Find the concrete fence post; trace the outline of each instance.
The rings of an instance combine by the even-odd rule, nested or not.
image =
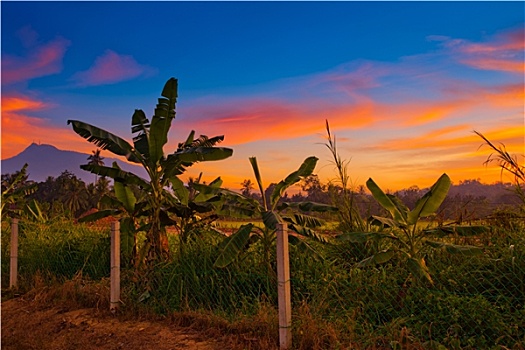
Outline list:
[[[290,282],[289,259],[288,239],[287,224],[278,224],[276,233],[277,237],[277,266],[278,288],[279,327],[279,335],[280,349],[291,349],[292,344],[291,319],[291,287]]]
[[[10,258],[10,288],[14,288],[17,287],[18,263],[18,224],[19,220],[17,218],[13,218],[11,224],[11,235]]]
[[[110,310],[114,312],[118,309],[120,301],[120,224],[117,220],[111,223],[111,244],[110,263],[111,267],[110,274]]]

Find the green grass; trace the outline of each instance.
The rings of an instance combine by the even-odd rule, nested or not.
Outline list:
[[[37,275],[47,280],[64,281],[70,279],[79,274],[89,279],[100,279],[104,277],[109,277],[109,269],[110,233],[109,228],[103,230],[79,224],[75,224],[70,221],[55,221],[48,224],[42,224],[20,221],[19,228],[18,275],[19,285],[22,289],[29,288],[33,285],[33,277]],[[2,223],[2,287],[4,288],[9,282],[10,230],[8,223]]]
[[[330,244],[311,243],[322,259],[290,245],[290,259],[294,341],[297,349],[388,348],[429,348],[432,341],[451,349],[482,349],[523,348],[525,344],[525,268],[525,228],[518,225],[511,229],[498,228],[476,237],[447,237],[448,240],[485,246],[482,256],[466,257],[430,249],[426,257],[429,268],[435,282],[433,286],[412,283],[403,261],[393,259],[385,264],[367,268],[357,268],[355,263],[373,251],[374,247],[346,242]],[[229,322],[252,320],[269,323],[261,326],[271,332],[263,336],[277,338],[274,313],[267,312],[277,306],[276,275],[269,275],[257,245],[239,261],[223,269],[213,267],[221,237],[211,232],[202,232],[182,248],[176,236],[169,236],[173,255],[170,261],[157,265],[153,271],[137,279],[131,271],[122,271],[124,308],[144,308],[161,314],[195,311],[219,316]],[[68,222],[57,222],[47,225],[25,224],[20,226],[20,275],[24,286],[30,287],[35,274],[60,282],[75,277],[81,270],[82,276],[96,280],[109,276],[109,229],[100,230]],[[9,227],[5,222],[2,226],[2,283],[8,282],[9,248]],[[262,314],[272,316],[262,320]]]

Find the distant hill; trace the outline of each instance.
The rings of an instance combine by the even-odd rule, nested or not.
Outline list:
[[[88,163],[88,157],[92,154],[88,154],[77,152],[64,150],[60,150],[51,145],[33,143],[20,153],[15,156],[1,161],[1,174],[13,173],[21,169],[26,162],[28,166],[29,179],[38,182],[45,181],[47,177],[51,176],[57,178],[63,171],[67,170],[75,175],[86,183],[92,183],[95,179],[95,175],[84,170],[80,169],[80,165]],[[142,177],[147,177],[145,170],[140,166],[127,163],[115,158],[104,157],[103,161],[106,166],[111,166],[114,161],[124,170],[133,172]]]

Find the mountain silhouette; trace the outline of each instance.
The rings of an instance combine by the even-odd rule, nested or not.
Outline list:
[[[95,181],[95,175],[87,171],[80,169],[80,165],[89,163],[88,157],[92,154],[87,154],[78,152],[58,149],[54,146],[46,144],[41,144],[31,143],[24,151],[13,157],[1,161],[1,174],[11,174],[21,169],[26,162],[28,165],[27,171],[29,180],[40,182],[44,181],[50,176],[57,178],[63,171],[67,170],[75,175],[86,183],[91,183]],[[103,161],[105,166],[111,166],[114,161],[125,171],[130,171],[142,177],[147,177],[146,171],[141,166],[128,163],[118,159],[103,156]]]

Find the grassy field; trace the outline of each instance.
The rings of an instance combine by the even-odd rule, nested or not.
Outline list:
[[[493,226],[491,230],[476,236],[465,237],[457,235],[433,238],[461,244],[470,244],[483,247],[483,254],[478,256],[451,255],[444,250],[429,250],[425,256],[435,284],[416,283],[411,277],[405,262],[400,257],[383,264],[359,268],[356,264],[379,247],[370,244],[332,241],[325,244],[310,242],[319,255],[290,246],[294,344],[297,349],[387,348],[392,349],[425,348],[439,348],[439,344],[449,349],[522,349],[525,345],[525,230],[521,221],[510,227]],[[261,258],[261,246],[255,245],[236,262],[225,268],[213,267],[222,237],[211,231],[204,231],[181,248],[176,236],[171,237],[172,258],[167,262],[157,265],[152,272],[138,281],[131,270],[123,270],[123,307],[129,311],[145,310],[163,315],[188,312],[195,312],[220,318],[232,324],[243,321],[244,327],[253,327],[254,333],[261,341],[277,343],[277,291],[275,274],[269,273]],[[20,223],[20,291],[27,291],[36,285],[59,283],[76,278],[98,281],[109,277],[109,228],[101,228],[65,221],[57,221],[46,224]],[[8,284],[9,254],[9,224],[2,222],[2,287]],[[219,228],[237,228],[240,222],[219,222]]]

